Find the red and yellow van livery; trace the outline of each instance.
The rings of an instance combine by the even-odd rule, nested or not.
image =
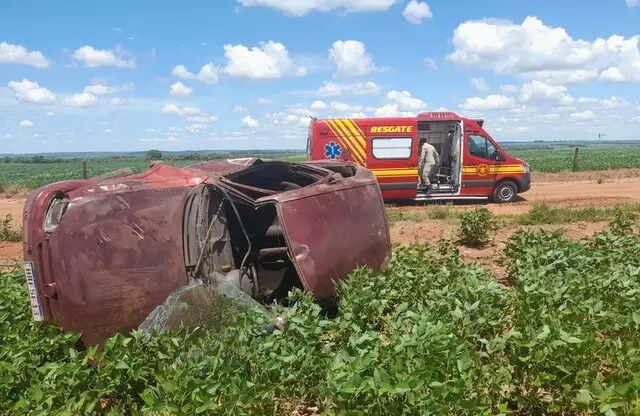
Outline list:
[[[310,122],[307,147],[308,160],[335,159],[348,160],[368,168],[376,175],[385,200],[411,199],[415,200],[490,199],[500,202],[510,202],[515,200],[518,193],[529,191],[531,184],[531,175],[528,163],[511,156],[483,129],[483,120],[463,118],[452,112],[426,112],[415,117],[348,119],[315,119]],[[431,186],[426,189],[419,188],[418,165],[421,147],[424,142],[431,143],[438,152],[441,162],[431,180]]]

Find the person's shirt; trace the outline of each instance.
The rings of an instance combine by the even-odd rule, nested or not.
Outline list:
[[[430,144],[425,142],[422,147],[420,163],[420,166],[423,166],[427,164],[435,165],[439,165],[440,161],[439,156],[434,146]]]

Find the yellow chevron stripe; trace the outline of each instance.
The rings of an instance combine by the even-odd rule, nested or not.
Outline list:
[[[339,133],[335,126],[334,127],[330,121],[331,120],[326,120],[326,123],[329,128],[332,132],[336,138],[338,138],[341,143],[346,146],[352,147],[352,145],[347,141],[345,139],[342,134]],[[362,164],[362,160],[360,159],[358,154],[352,151],[352,156],[353,154],[354,158],[357,163]]]
[[[351,120],[352,123],[358,131],[360,133],[361,137],[366,138],[366,136],[360,127],[355,122]],[[365,146],[366,148],[366,144],[365,142]]]
[[[335,125],[339,128],[346,140],[348,140],[351,144],[353,149],[352,150],[359,155],[361,160],[366,160],[366,158],[364,149],[359,142],[357,138],[353,137],[347,126],[343,124],[341,120],[334,120]]]
[[[355,147],[354,143],[347,137],[334,120],[327,120],[327,123],[331,125],[333,128],[332,130],[336,136],[341,138],[344,143],[348,144],[352,151],[352,154],[357,162],[362,165],[365,162],[359,151]]]
[[[365,136],[360,133],[355,127],[355,125],[352,120],[346,119],[342,119],[343,123],[347,126],[360,145],[363,153],[364,154],[366,155],[366,141]]]

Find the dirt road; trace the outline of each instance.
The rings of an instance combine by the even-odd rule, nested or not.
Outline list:
[[[572,206],[580,206],[591,205],[595,206],[612,205],[622,202],[640,201],[640,169],[625,169],[605,172],[587,172],[556,174],[534,174],[532,190],[522,195],[520,201],[510,204],[488,204],[487,207],[497,214],[518,214],[528,212],[532,204],[538,201],[545,201],[553,205]],[[393,223],[391,228],[393,243],[428,242],[436,241],[439,236],[449,231],[446,225],[438,221],[426,221],[418,223]],[[22,214],[25,198],[21,197],[4,198],[0,196],[0,219],[11,213],[17,226],[21,226]],[[22,243],[0,243],[0,261],[22,257]],[[579,224],[571,226],[580,234],[590,233],[594,225]],[[418,205],[408,205],[398,209],[409,212],[424,211],[425,207]]]

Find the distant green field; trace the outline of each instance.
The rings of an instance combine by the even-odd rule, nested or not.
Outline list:
[[[585,171],[619,169],[620,168],[640,168],[640,146],[612,146],[602,147],[595,146],[580,148],[578,162],[579,170]],[[515,148],[511,149],[505,149],[513,156],[519,158],[529,163],[534,172],[558,172],[571,170],[574,152],[574,148],[558,148],[522,149]]]
[[[0,187],[19,187],[32,189],[52,182],[82,178],[82,166],[80,161],[53,163],[17,163],[13,161],[9,163],[0,163]],[[579,169],[583,171],[604,170],[623,168],[640,168],[640,146],[594,146],[580,148],[579,159]],[[530,164],[534,172],[557,172],[571,170],[574,148],[522,148],[514,147],[506,149],[511,155],[524,160]],[[92,158],[87,161],[87,169],[89,178],[122,168],[130,168],[136,172],[141,172],[149,166],[149,160],[137,157],[129,158]],[[288,154],[271,154],[265,157],[276,159],[284,159],[302,161],[306,159],[306,154],[286,153]],[[177,160],[165,159],[165,163],[181,167],[198,162],[195,160]],[[247,157],[250,155],[236,155],[233,157]]]

